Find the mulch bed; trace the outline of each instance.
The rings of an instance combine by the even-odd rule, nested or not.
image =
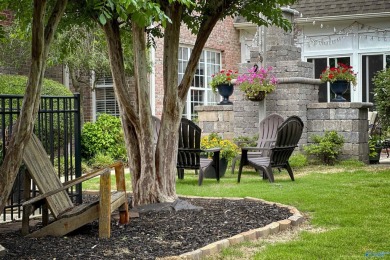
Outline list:
[[[27,238],[22,237],[19,232],[1,233],[0,238],[1,243],[8,251],[4,259],[135,259],[154,259],[158,257],[177,255],[197,249],[216,241],[231,237],[242,232],[261,227],[282,219],[287,219],[291,214],[288,209],[259,202],[243,200],[211,199],[195,199],[181,198],[184,200],[203,209],[187,210],[176,211],[172,209],[168,210],[141,212],[139,218],[132,218],[128,225],[120,226],[113,220],[111,230],[111,238],[98,240],[98,225],[97,221],[83,227],[69,234],[65,237]]]

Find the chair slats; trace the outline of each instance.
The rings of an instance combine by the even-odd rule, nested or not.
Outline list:
[[[104,169],[89,173],[70,181],[63,185],[48,157],[47,154],[37,136],[33,134],[26,146],[23,156],[23,160],[28,170],[29,174],[36,184],[41,194],[23,203],[22,234],[30,236],[59,236],[64,235],[87,223],[99,218],[99,238],[110,238],[110,230],[111,214],[114,209],[119,209],[120,223],[124,224],[128,222],[128,207],[125,186],[125,181],[123,163],[115,163]],[[100,202],[98,206],[95,202],[92,206],[82,205],[76,210],[71,200],[66,191],[67,188],[96,176],[100,176]],[[54,219],[49,225],[48,220],[48,212],[44,210],[43,221],[44,226],[37,231],[29,234],[29,216],[33,211],[36,205],[44,201],[49,207]],[[116,179],[117,193],[111,194],[111,168],[115,168],[115,175]]]
[[[39,188],[39,191],[43,194],[56,189],[62,187],[62,184],[54,168],[47,157],[47,154],[37,136],[34,133],[26,146],[25,151],[23,158],[23,160],[28,170],[30,175]],[[48,198],[48,204],[53,215],[56,217],[61,213],[73,207],[73,204],[68,195],[66,191],[62,191]]]
[[[219,151],[215,152],[218,154],[217,159],[213,160],[204,158],[201,158],[200,153],[203,151],[200,149],[201,137],[201,131],[200,127],[190,120],[182,117],[179,129],[179,135],[178,150],[177,163],[178,175],[179,179],[184,179],[184,169],[199,169],[200,171],[198,183],[200,186],[202,183],[203,177],[203,170],[210,166],[216,168],[214,169],[219,169]],[[219,176],[217,173],[217,179],[219,182]]]
[[[282,116],[278,114],[274,113],[268,116],[261,121],[259,125],[259,135],[257,143],[257,147],[260,148],[270,147],[275,143],[278,128],[283,122],[284,120]],[[269,156],[268,151],[262,151],[260,152],[248,152],[248,157]],[[237,160],[240,160],[241,156],[242,155],[237,155],[232,161],[232,166],[231,170],[232,174],[234,174],[235,166]]]
[[[298,143],[301,137],[303,130],[303,122],[299,117],[295,116],[291,116],[282,123],[277,130],[276,135],[276,139],[273,146],[268,150],[270,150],[270,154],[266,156],[260,155],[250,157],[249,154],[248,149],[243,149],[240,165],[238,177],[238,183],[240,181],[243,165],[250,165],[264,173],[263,176],[268,178],[270,182],[274,182],[274,177],[272,171],[272,167],[285,168],[288,172],[292,180],[294,180],[293,172],[288,162],[288,160],[292,154]]]

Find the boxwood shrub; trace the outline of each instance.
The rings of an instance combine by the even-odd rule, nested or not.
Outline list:
[[[28,78],[29,77],[17,75],[10,75],[0,74],[0,94],[24,95]],[[72,92],[62,84],[58,82],[44,78],[42,88],[42,95],[55,96],[73,96]]]

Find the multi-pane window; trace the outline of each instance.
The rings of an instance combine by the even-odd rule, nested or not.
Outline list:
[[[113,81],[111,77],[105,77],[103,78],[99,78],[96,83],[95,94],[95,119],[99,116],[97,115],[104,113],[116,116],[120,116],[118,105],[115,96],[113,85]]]
[[[195,73],[194,78],[191,84],[189,93],[187,97],[187,102],[182,116],[193,119],[196,116],[194,112],[194,106],[201,105],[212,105],[217,103],[219,96],[213,93],[209,84],[212,75],[221,70],[221,53],[207,50],[203,50]],[[179,63],[178,78],[179,84],[183,77],[191,52],[191,48],[185,47],[179,47]]]
[[[390,54],[386,53],[379,54],[361,54],[361,66],[358,71],[356,67],[353,71],[358,72],[359,85],[362,92],[358,92],[361,96],[355,97],[355,100],[360,100],[363,102],[369,102],[374,103],[374,107],[370,108],[375,110],[374,89],[373,78],[377,72],[382,70],[386,68],[390,68]],[[314,63],[314,73],[315,78],[319,78],[322,71],[327,66],[334,67],[339,62],[350,65],[351,61],[350,57],[326,57],[324,58],[311,58],[306,61]],[[333,98],[333,93],[331,92],[327,83],[322,83],[319,88],[319,102],[329,102],[329,100]],[[346,101],[351,101],[351,89],[347,89],[349,90],[342,96],[348,100]]]
[[[333,67],[337,66],[338,63],[344,63],[342,64],[350,65],[350,57],[330,57],[326,58],[311,58],[306,61],[314,63],[314,73],[315,78],[319,78],[319,77],[322,72],[327,66],[329,67]],[[335,94],[330,91],[329,83],[322,83],[319,87],[319,102],[328,102],[335,97]],[[351,92],[350,87],[342,96],[349,102],[351,101]]]

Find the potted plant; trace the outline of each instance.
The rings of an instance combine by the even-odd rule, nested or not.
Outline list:
[[[239,148],[236,144],[229,140],[224,139],[216,133],[211,133],[210,135],[202,137],[201,142],[201,149],[205,149],[203,150],[219,147],[220,149],[220,162],[219,166],[220,172],[220,177],[224,176],[227,168],[228,162],[237,156],[239,152]],[[215,178],[216,176],[215,171],[213,167],[208,167],[204,174],[205,178]],[[212,156],[206,153],[205,156]]]
[[[260,101],[264,99],[267,94],[275,90],[277,82],[277,78],[271,73],[273,67],[263,68],[264,67],[259,68],[256,64],[255,66],[249,69],[248,72],[237,77],[236,83],[239,87],[241,91],[243,91],[247,99],[254,101]]]
[[[229,99],[230,95],[232,95],[234,88],[233,90],[233,85],[231,81],[237,77],[237,73],[232,70],[221,70],[221,71],[217,73],[212,75],[212,79],[210,83],[211,89],[212,87],[213,92],[218,92],[223,98],[223,100],[218,104],[221,105],[231,105],[232,103]]]
[[[337,67],[328,67],[324,70],[322,72],[319,79],[323,82],[330,82],[330,86],[332,91],[337,96],[331,101],[336,102],[344,102],[347,100],[342,96],[348,89],[351,82],[354,87],[357,83],[356,78],[356,74],[353,70],[353,67],[342,63],[337,63]]]

